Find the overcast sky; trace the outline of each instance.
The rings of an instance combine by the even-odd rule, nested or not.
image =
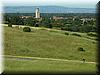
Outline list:
[[[97,3],[98,3],[99,0],[0,0],[2,2],[3,6],[39,6],[43,5],[41,6],[52,5],[60,6],[71,7],[76,7],[89,8],[95,8]]]

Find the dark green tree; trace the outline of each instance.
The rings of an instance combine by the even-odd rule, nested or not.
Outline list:
[[[36,22],[36,20],[31,17],[29,18],[24,19],[24,25],[33,26],[35,26]]]

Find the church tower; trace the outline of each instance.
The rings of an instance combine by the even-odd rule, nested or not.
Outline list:
[[[35,18],[40,18],[40,13],[39,8],[36,8],[35,14]]]

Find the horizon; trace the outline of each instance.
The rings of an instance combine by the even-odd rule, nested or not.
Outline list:
[[[96,9],[96,7],[87,8],[85,7],[68,7],[57,5],[59,6],[55,5],[41,5],[35,6],[29,5],[31,6],[23,5],[18,6],[14,5],[16,6],[2,6],[5,7],[47,7],[45,6],[52,7],[59,7],[72,8],[78,8],[82,9],[80,8],[85,9]]]

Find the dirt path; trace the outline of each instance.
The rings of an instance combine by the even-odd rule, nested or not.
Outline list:
[[[43,27],[45,28],[37,27],[35,27],[22,25],[12,25],[12,27],[17,27],[21,28],[28,27],[35,29],[43,29],[50,30],[61,31],[61,30],[54,29],[48,28]],[[9,26],[6,24],[2,24],[2,26],[7,26],[5,27]]]
[[[61,61],[74,62],[83,63],[83,61],[76,60],[72,60],[62,59],[48,58],[35,57],[31,57],[21,56],[17,56],[7,55],[3,55],[3,57],[9,59],[14,60],[12,59],[19,60],[32,60],[37,59],[48,60]],[[96,62],[84,62],[86,63],[97,64]]]

